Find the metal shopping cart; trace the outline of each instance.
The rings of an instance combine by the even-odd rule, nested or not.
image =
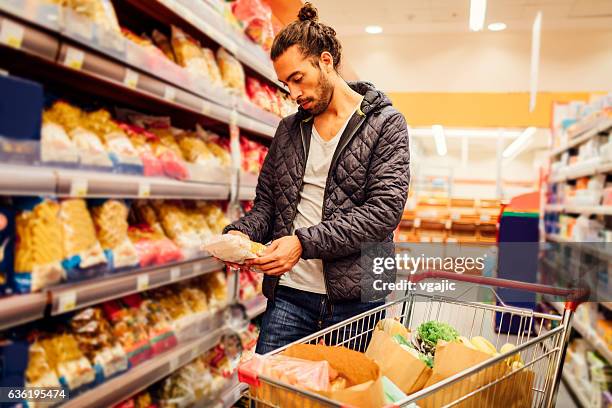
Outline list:
[[[464,336],[470,337],[479,335],[489,339],[498,348],[506,342],[514,343],[516,348],[474,366],[410,395],[389,407],[435,407],[450,406],[473,407],[552,407],[555,401],[568,340],[572,315],[581,300],[588,296],[588,291],[562,288],[501,279],[467,275],[460,275],[451,272],[431,271],[414,275],[411,280],[416,282],[426,279],[446,279],[491,287],[515,289],[562,297],[566,299],[563,316],[536,312],[506,305],[498,298],[497,305],[462,300],[463,296],[452,298],[411,292],[405,296],[311,335],[292,344],[322,344],[343,346],[363,352],[369,342],[376,323],[386,317],[396,318],[408,328],[414,330],[423,322],[433,319],[451,324]],[[251,373],[242,373],[251,385],[246,395],[258,407],[276,407],[287,408],[287,393],[295,393],[290,405],[304,407],[347,407],[315,393],[303,390],[261,375],[254,379]],[[517,319],[520,329],[518,336],[498,330],[509,319]],[[524,364],[500,371],[500,367],[509,359],[515,360],[520,359]],[[269,354],[281,353],[289,345]],[[498,318],[496,323],[495,314],[502,314]]]

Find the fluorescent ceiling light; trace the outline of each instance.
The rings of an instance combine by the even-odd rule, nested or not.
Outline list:
[[[497,23],[492,23],[488,25],[488,29],[491,31],[502,31],[506,29],[507,27],[507,25],[505,23],[501,22],[495,22]]]
[[[365,27],[365,31],[370,34],[379,34],[383,32],[383,28],[381,26],[375,25],[370,25]]]
[[[502,155],[504,158],[508,158],[519,152],[531,138],[536,132],[536,127],[529,127],[516,139],[503,151]]]
[[[447,153],[446,138],[444,132],[444,128],[440,125],[433,125],[432,130],[436,146],[437,154],[444,157]]]
[[[486,14],[486,0],[471,0],[470,5],[470,12],[469,27],[471,31],[479,31],[483,30]]]

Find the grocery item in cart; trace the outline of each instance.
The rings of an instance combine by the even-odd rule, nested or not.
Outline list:
[[[217,61],[225,87],[233,91],[242,96],[245,95],[245,77],[243,68],[239,61],[223,48],[221,47],[217,50],[216,57]]]
[[[226,234],[222,235],[216,235],[203,244],[203,250],[207,251],[213,256],[227,262],[239,263],[242,264],[248,259],[253,259],[259,256],[261,256],[266,249],[265,245],[251,241],[243,236],[230,234]]]
[[[94,277],[102,273],[106,270],[107,261],[103,250],[97,239],[94,224],[84,199],[65,199],[60,202],[60,208],[59,215],[62,226],[62,231],[64,260],[62,264],[69,281],[77,280]]]
[[[112,270],[118,270],[123,268],[135,266],[139,264],[139,258],[136,249],[128,237],[128,209],[125,203],[119,200],[112,199],[104,201],[92,201],[91,213],[98,239],[106,255],[108,261]]]
[[[80,349],[88,359],[96,373],[96,382],[100,383],[128,369],[128,364],[127,355],[113,334],[109,323],[104,316],[102,310],[98,307],[92,308],[88,308],[78,313],[71,318],[70,323],[71,330],[79,345]]]
[[[50,367],[58,377],[61,385],[69,389],[71,393],[95,382],[95,372],[89,361],[83,354],[79,348],[79,344],[74,336],[68,333],[60,334],[41,334],[38,342],[45,352],[47,361]]]
[[[87,166],[93,166],[107,168],[111,168],[113,164],[99,137],[92,131],[87,129],[85,118],[85,113],[78,108],[64,101],[56,101],[47,112],[47,116],[49,120],[62,126],[73,142],[79,154],[81,164]]]
[[[15,222],[16,228],[15,260],[14,269],[14,289],[19,293],[36,291],[61,281],[64,276],[64,271],[61,263],[64,257],[62,224],[59,216],[60,206],[56,201],[37,198],[19,199],[16,204],[19,209]]]

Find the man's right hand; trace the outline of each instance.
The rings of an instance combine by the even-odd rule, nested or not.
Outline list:
[[[224,262],[228,267],[241,270],[244,268],[249,268],[242,264],[237,264],[232,262],[228,262],[224,261]],[[250,240],[249,236],[239,231],[235,230],[231,230],[226,233],[229,234],[234,235],[241,236],[249,240]]]

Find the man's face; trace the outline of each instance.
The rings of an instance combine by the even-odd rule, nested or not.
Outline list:
[[[313,63],[313,59],[304,56],[297,46],[294,45],[286,50],[283,54],[274,61],[274,67],[280,81],[287,85],[289,89],[291,98],[297,102],[303,109],[316,116],[325,111],[330,104],[333,93],[333,86],[330,77],[320,67],[319,62]]]

